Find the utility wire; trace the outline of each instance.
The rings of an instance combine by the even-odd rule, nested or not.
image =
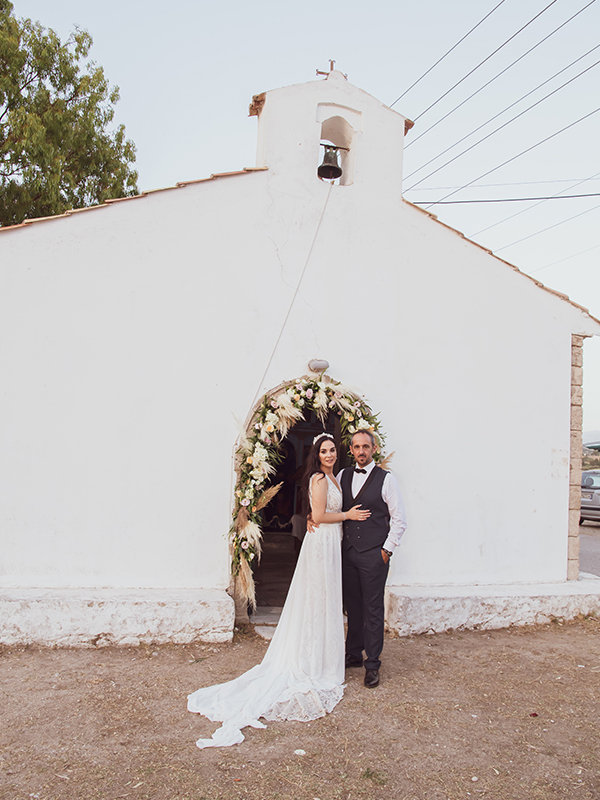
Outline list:
[[[461,138],[413,171],[405,176],[405,180],[411,177],[418,172],[464,141],[469,138],[475,133],[493,121],[552,80],[599,48],[600,44],[598,44],[547,79],[507,106],[499,112],[472,130]]]
[[[515,217],[532,210],[545,202],[545,200],[542,200],[534,205],[524,209],[522,209],[474,233],[470,235],[475,237]],[[580,180],[566,187],[557,194],[561,195],[575,188],[583,183],[596,179],[600,176],[600,172],[599,172],[588,178]]]
[[[546,232],[575,219],[589,213],[594,210],[600,208],[600,204],[596,205],[577,214],[553,224],[510,243],[494,249],[494,253],[502,251],[522,242]]]
[[[493,130],[438,167],[433,170],[415,183],[408,187],[407,191],[411,190],[429,178],[491,137],[558,92],[565,87],[595,67],[600,63],[600,59],[595,62],[547,94],[529,106],[507,121],[503,123]]]
[[[510,69],[516,64],[528,55],[576,17],[596,1],[597,0],[590,0],[586,5],[560,25],[548,34],[510,64],[494,76],[478,89],[471,94],[429,127],[406,145],[406,149],[410,146],[415,143],[449,116],[460,108],[471,99]],[[549,7],[547,6],[540,14],[536,15],[539,17]],[[465,78],[469,76],[475,70],[472,70]],[[537,18],[535,17],[529,21],[531,22]],[[415,121],[419,119],[419,117],[415,117]],[[485,62],[486,58],[478,67]],[[440,100],[446,95],[442,95]],[[512,38],[517,35],[515,33]],[[494,55],[496,51],[490,55]],[[434,104],[428,108],[433,107]],[[523,31],[523,28],[519,29]],[[517,31],[518,34],[521,31]],[[455,84],[456,87],[459,84]],[[459,83],[462,82],[463,78]]]
[[[302,269],[279,332],[266,366],[258,385],[250,407],[253,408],[256,402],[278,346],[280,342],[294,304],[313,252],[328,204],[333,184],[334,183],[330,183],[322,210]]]
[[[437,66],[473,32],[506,1],[504,0],[500,0],[500,2],[460,39],[429,68],[402,93],[389,107],[391,108],[424,78]]]
[[[527,181],[492,183],[474,185],[470,188],[490,188],[494,187],[536,185],[560,183],[566,183],[574,181],[578,181],[575,185],[597,179],[596,176],[580,179],[573,178],[567,179],[557,179],[534,181]],[[458,188],[454,185],[452,186],[433,186],[421,187],[422,191],[444,190]]]
[[[414,121],[416,121],[430,110],[472,74],[491,58],[511,41],[520,33],[531,24],[553,5],[558,1],[552,0],[549,4],[511,36],[471,70],[462,78],[417,116]],[[596,0],[590,0],[593,2]]]
[[[482,199],[439,201],[437,205],[456,204],[492,203],[514,202],[537,201],[568,199],[591,197],[600,197],[600,192],[596,193],[565,195],[557,195],[541,197],[498,198],[486,199]],[[425,205],[428,201],[409,201],[415,205]]]
[[[600,244],[595,245],[595,246],[573,253],[568,256],[546,264],[537,269],[532,271],[533,274],[543,271],[551,267],[572,259],[581,255],[583,255],[598,249],[600,248]]]
[[[592,116],[600,111],[600,107],[597,108],[564,127],[555,132],[498,165],[483,173],[457,189],[442,197],[439,201],[435,201],[426,206],[427,208],[437,204],[445,200],[483,178],[515,160],[576,125]]]

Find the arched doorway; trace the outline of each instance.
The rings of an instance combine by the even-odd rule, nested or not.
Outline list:
[[[298,548],[294,546],[294,516],[301,508],[298,489],[306,452],[316,434],[324,429],[332,433],[337,443],[343,467],[352,434],[358,430],[370,430],[376,438],[377,448],[374,458],[377,462],[382,460],[384,439],[377,416],[363,398],[353,390],[323,374],[312,374],[283,383],[266,394],[253,409],[236,448],[236,479],[232,522],[229,534],[233,587],[238,617],[242,620],[246,614],[245,608],[256,608],[255,576],[262,581],[263,590],[270,585],[266,567],[272,559],[265,557],[265,574],[260,573],[261,552],[264,544],[263,528],[266,521],[271,533],[287,541],[288,555],[280,555],[278,560],[285,566],[279,572],[274,564],[275,576],[272,596],[263,597],[261,602],[282,602],[294,568]],[[284,495],[275,503],[277,493],[285,485]]]
[[[303,496],[301,485],[305,462],[314,437],[324,430],[333,435],[338,452],[337,470],[347,466],[350,460],[347,448],[343,445],[339,417],[330,413],[324,425],[317,417],[314,411],[310,411],[304,420],[299,421],[281,443],[282,459],[271,479],[271,486],[282,482],[282,487],[270,504],[262,510],[262,555],[260,561],[253,569],[257,609],[282,607],[288,591],[306,529],[306,521]]]

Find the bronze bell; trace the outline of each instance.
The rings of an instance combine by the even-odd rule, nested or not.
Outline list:
[[[337,147],[333,146],[324,145],[325,149],[323,161],[319,166],[317,172],[319,178],[329,180],[334,180],[338,178],[342,175],[342,170],[338,162]]]

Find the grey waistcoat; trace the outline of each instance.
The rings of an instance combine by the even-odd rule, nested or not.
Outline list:
[[[383,545],[388,535],[390,518],[388,507],[382,497],[381,491],[387,472],[376,465],[372,470],[362,488],[356,497],[352,496],[352,488],[353,468],[344,469],[341,480],[341,485],[343,496],[343,512],[358,504],[371,511],[371,515],[367,520],[361,521],[348,520],[343,523],[343,548],[353,547],[361,552]]]

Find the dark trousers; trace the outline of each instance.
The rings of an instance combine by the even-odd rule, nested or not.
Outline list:
[[[343,598],[348,620],[348,626],[346,640],[346,656],[361,661],[363,650],[366,652],[365,669],[379,669],[381,663],[379,657],[383,648],[384,630],[384,597],[385,585],[389,569],[389,562],[385,563],[379,546],[360,553],[354,547],[344,547],[342,551],[342,568]]]

